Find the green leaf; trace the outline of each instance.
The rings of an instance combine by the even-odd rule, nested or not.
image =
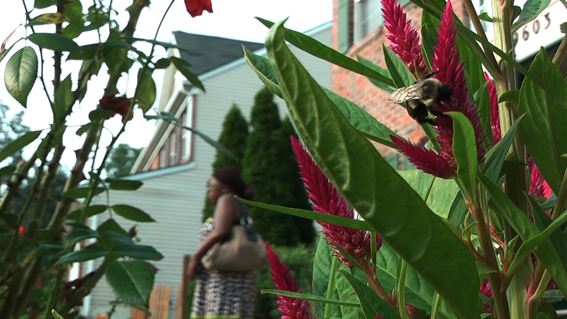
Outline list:
[[[154,272],[152,268],[147,262],[141,261],[114,261],[107,265],[106,273],[105,273],[107,281],[119,298],[128,304],[144,306],[148,304],[149,297],[154,284]]]
[[[34,7],[34,8],[39,9],[47,8],[48,7],[56,4],[57,1],[55,0],[35,0]]]
[[[560,25],[560,29],[561,33],[567,33],[567,22],[565,22]]]
[[[347,201],[383,239],[387,243],[441,295],[462,318],[479,318],[476,305],[480,281],[476,270],[474,258],[467,247],[453,233],[425,204],[419,196],[390,166],[377,152],[374,146],[349,124],[286,46],[282,24],[278,23],[270,31],[266,40],[266,49],[275,71],[282,94],[285,99],[292,121],[311,156]],[[460,283],[456,288],[455,281]]]
[[[65,6],[65,14],[71,22],[79,23],[83,24],[84,22],[83,8],[80,0],[67,0]]]
[[[265,209],[277,212],[299,217],[333,224],[348,227],[355,229],[360,229],[369,231],[373,230],[365,222],[361,220],[353,219],[311,211],[274,205],[251,201],[236,197],[238,200],[248,205]]]
[[[25,108],[27,104],[27,99],[37,77],[38,69],[38,59],[35,50],[30,47],[24,47],[16,52],[8,61],[6,65],[4,79],[6,88],[10,95],[15,99]]]
[[[224,146],[211,138],[199,130],[196,129],[191,127],[186,126],[182,126],[182,128],[191,132],[195,134],[201,138],[206,142],[215,148],[220,152],[234,159],[236,159],[235,155],[229,150]],[[171,120],[170,120],[170,122],[176,122]]]
[[[316,40],[299,32],[288,29],[285,29],[285,39],[298,48],[314,56],[322,59],[349,70],[376,80],[392,87],[395,86],[391,79],[381,74],[346,56],[335,50],[328,47]],[[261,18],[257,18],[261,23],[270,28],[275,24],[270,21]]]
[[[60,315],[55,309],[52,309],[51,312],[54,318],[57,319],[66,319]]]
[[[30,20],[28,25],[33,26],[33,25],[52,24],[58,24],[67,21],[67,17],[64,14],[55,12],[56,13],[50,13],[42,14]]]
[[[162,58],[160,59],[154,63],[155,70],[156,69],[163,69],[167,68],[171,64],[171,60],[168,58]]]
[[[71,52],[80,48],[77,43],[71,39],[63,35],[54,33],[34,33],[29,35],[28,39],[35,44],[42,48],[46,49],[50,49],[56,51],[67,51]]]
[[[487,12],[483,12],[478,16],[480,20],[486,21],[489,22],[493,22],[493,21],[492,17],[489,16]]]
[[[157,91],[155,82],[150,71],[143,72],[143,69],[140,69],[138,75],[138,84],[136,92],[136,96],[138,100],[139,105],[143,112],[145,113],[151,108],[155,101],[156,97],[156,91]]]
[[[110,252],[110,253],[133,258],[145,260],[151,260],[158,261],[163,259],[163,255],[154,248],[154,247],[146,245],[128,244],[119,244],[114,246]]]
[[[10,165],[0,168],[0,178],[6,176],[12,175],[16,169],[16,166],[14,165]]]
[[[111,179],[109,178],[104,181],[109,184],[109,188],[112,190],[116,190],[133,191],[139,189],[143,184],[143,182],[135,180],[119,179]]]
[[[177,69],[177,70],[181,72],[189,82],[204,92],[206,92],[205,88],[203,84],[195,74],[191,72],[188,68],[190,64],[184,60],[180,58],[174,57],[170,57],[171,60]]]
[[[104,109],[100,108],[97,108],[89,113],[89,120],[92,122],[96,122],[103,119],[110,117],[114,112],[111,110]]]
[[[367,67],[372,69],[381,74],[385,77],[390,78],[390,74],[388,70],[381,67],[372,62],[373,61],[368,60],[361,56],[357,56],[358,62]],[[369,81],[377,87],[385,91],[390,93],[394,91],[393,87],[382,82],[369,77],[367,77]]]
[[[360,308],[360,304],[352,302],[348,302],[331,299],[325,298],[320,296],[302,293],[297,293],[288,291],[272,289],[262,289],[261,292],[263,294],[274,294],[293,298],[310,301],[314,302],[318,302],[328,304],[343,306],[351,307]]]
[[[475,134],[473,126],[463,113],[457,112],[449,112],[447,113],[453,120],[453,152],[457,166],[457,175],[472,200],[474,201],[477,195],[476,182],[476,174],[478,166],[477,149]]]
[[[567,109],[561,105],[561,101],[567,94],[567,84],[559,70],[549,59],[546,52],[543,48],[531,64],[530,72],[538,76],[548,87],[559,95],[551,95],[549,91],[545,91],[528,78],[525,79],[520,90],[519,105],[518,110],[519,114],[528,113],[520,124],[520,131],[528,151],[544,177],[555,194],[559,194],[562,177],[567,167],[567,158],[561,158],[561,155],[567,153],[567,144],[566,140],[567,134]]]
[[[85,218],[87,218],[103,213],[109,208],[105,205],[90,205],[92,206],[88,206],[85,210]],[[76,210],[67,215],[66,219],[78,221],[82,213],[83,210],[84,209],[80,208]]]
[[[21,150],[28,145],[33,142],[38,138],[42,131],[31,131],[27,132],[4,147],[0,152],[0,162],[11,156],[18,151]]]
[[[90,229],[78,228],[80,229],[75,229],[65,237],[66,243],[70,247],[75,244],[79,242],[84,240],[98,237],[98,233],[95,231]]]
[[[524,115],[522,115],[515,121],[501,141],[494,146],[487,154],[487,159],[484,166],[482,170],[489,180],[495,183],[498,179],[505,159],[509,149],[515,137],[518,126]]]
[[[525,243],[530,240],[541,241],[539,245],[533,250],[539,260],[541,260],[548,270],[559,284],[559,288],[562,290],[563,294],[567,295],[567,273],[566,269],[562,267],[562,263],[559,254],[549,242],[540,240],[542,237],[537,238],[540,233],[537,228],[523,212],[518,209],[502,190],[481,173],[479,171],[478,178],[488,192],[491,198],[491,202],[495,208],[494,210],[503,217],[518,234]],[[509,271],[506,275],[508,278],[514,274]]]
[[[326,242],[323,235],[321,235],[317,247],[313,263],[313,271],[312,290],[315,295],[329,299],[334,296],[334,294],[336,287],[336,269],[339,263],[337,261],[337,256],[331,254],[330,247]],[[328,303],[324,306],[318,302],[314,302],[317,318],[322,318],[326,317],[326,311],[328,307],[329,314],[333,314],[336,316],[340,316],[340,308]],[[329,290],[334,293],[328,293]],[[338,300],[338,295],[337,298],[332,300]]]
[[[391,305],[381,298],[377,296],[376,292],[371,288],[347,272],[341,272],[347,279],[355,291],[366,319],[373,319],[380,315],[385,318],[401,318],[394,308]]]
[[[83,198],[87,198],[89,195],[92,189],[92,187],[78,187],[70,189],[63,194],[63,197],[75,199]],[[96,187],[93,192],[92,196],[95,196],[105,191],[105,188],[100,187]]]
[[[155,222],[155,220],[149,215],[143,211],[135,207],[128,205],[113,205],[111,207],[114,212],[126,219],[138,222]]]
[[[77,262],[82,262],[91,260],[106,256],[108,253],[108,251],[102,247],[96,246],[89,246],[77,251],[66,254],[59,258],[59,260],[55,263],[56,265],[65,264],[69,264]]]
[[[519,97],[520,91],[518,90],[513,90],[505,92],[499,97],[498,102],[498,103],[507,102],[511,102],[517,105],[519,102]]]
[[[104,239],[104,237],[106,232],[113,232],[118,233],[123,235],[127,235],[127,233],[114,219],[110,218],[104,222],[97,228],[97,232],[103,236]]]
[[[393,81],[398,88],[409,86],[414,84],[416,80],[412,73],[401,59],[386,46],[383,43],[384,60],[387,66]]]
[[[398,135],[386,126],[379,122],[372,116],[358,106],[349,100],[344,98],[328,89],[323,88],[324,92],[352,125],[363,134],[372,140],[392,148],[398,148],[391,142],[391,136],[396,136]],[[248,63],[264,83],[275,95],[281,97],[276,77],[268,59],[257,55],[245,49],[245,57]]]
[[[74,99],[72,89],[71,75],[68,75],[59,85],[55,94],[54,106],[54,110],[56,121],[59,122],[63,121],[70,110],[74,102]]]
[[[524,25],[536,18],[545,8],[549,6],[551,0],[527,0],[524,5],[518,18],[518,20],[513,23],[512,29],[512,33],[516,31]]]

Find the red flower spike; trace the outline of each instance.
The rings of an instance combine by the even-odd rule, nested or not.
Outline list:
[[[529,194],[535,198],[542,197],[547,200],[553,193],[549,185],[545,180],[539,169],[535,164],[532,157],[528,157],[527,160],[529,168],[531,172],[531,180],[529,190]]]
[[[309,198],[313,204],[312,207],[314,211],[321,213],[354,219],[354,209],[349,209],[345,200],[338,192],[324,174],[298,140],[292,136],[291,139],[292,148],[295,154],[298,164],[302,180],[308,193]],[[371,253],[370,248],[371,233],[365,231],[323,222],[317,222],[323,226],[323,234],[325,234],[327,242],[334,247],[334,252],[346,266],[350,268],[355,267],[339,251],[336,247],[340,247],[347,251],[354,259],[363,262],[370,260]],[[381,237],[377,236],[377,247],[380,248],[382,243]]]
[[[494,297],[492,292],[491,287],[487,279],[485,279],[481,285],[480,289],[479,290],[480,293],[490,298]],[[492,307],[487,303],[483,301],[483,303],[487,311],[487,312],[492,313],[493,311]]]
[[[203,11],[207,11],[211,13],[213,13],[212,5],[211,0],[185,0],[186,9],[192,17],[201,16],[203,12]]]
[[[385,26],[389,33],[385,37],[391,41],[389,47],[406,65],[416,78],[421,79],[422,75],[426,73],[427,69],[422,54],[420,43],[420,37],[416,28],[411,24],[411,20],[407,19],[405,12],[403,12],[402,6],[394,0],[381,0],[383,16],[385,20]]]
[[[277,289],[280,290],[301,293],[301,290],[291,275],[287,267],[279,258],[270,245],[266,243],[267,254],[271,269],[270,274],[271,272],[272,279]],[[315,319],[315,316],[311,312],[309,303],[305,300],[278,295],[278,309],[282,315],[281,319]]]
[[[490,111],[490,117],[491,129],[493,140],[493,144],[496,145],[501,139],[501,134],[500,125],[498,104],[498,100],[496,88],[494,82],[486,72],[484,72],[485,79],[487,80],[487,87],[489,95]]]
[[[24,226],[20,226],[18,229],[18,231],[20,235],[24,235],[26,234],[26,230]]]
[[[434,49],[435,55],[432,60],[434,66],[433,70],[438,71],[433,77],[447,85],[452,89],[453,95],[449,101],[441,101],[434,106],[435,111],[442,113],[450,111],[462,112],[470,121],[475,131],[478,161],[482,162],[486,151],[483,145],[484,139],[482,134],[483,130],[476,107],[468,97],[468,90],[466,86],[463,64],[460,60],[460,55],[456,48],[456,32],[451,2],[449,0],[443,14],[440,26],[437,45]],[[442,114],[435,117],[437,135],[436,139],[440,147],[439,154],[422,147],[418,147],[407,141],[403,141],[398,138],[392,138],[393,141],[409,159],[414,164],[425,172],[441,178],[451,178],[456,177],[456,165],[453,153],[453,122],[451,118]]]

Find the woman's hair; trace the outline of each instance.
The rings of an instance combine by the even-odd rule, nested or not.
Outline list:
[[[238,196],[248,200],[252,200],[255,194],[256,190],[254,184],[247,183],[243,180],[238,170],[229,166],[224,168],[218,169],[213,172],[212,176],[225,186],[226,186]]]

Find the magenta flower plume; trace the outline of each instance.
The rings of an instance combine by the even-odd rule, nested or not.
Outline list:
[[[480,289],[479,290],[480,293],[489,298],[491,298],[493,297],[493,293],[492,292],[491,287],[487,279],[485,279],[481,285]],[[483,301],[483,303],[487,311],[487,312],[491,313],[493,312],[493,308],[486,302]]]
[[[271,269],[271,273],[272,279],[277,289],[280,290],[300,293],[301,291],[290,273],[288,268],[279,258],[270,245],[266,243],[267,254]],[[278,309],[282,315],[281,319],[315,319],[315,316],[311,312],[309,303],[306,300],[278,295]]]
[[[460,60],[460,55],[456,48],[456,32],[451,2],[448,0],[440,25],[437,45],[434,49],[435,54],[432,60],[436,73],[433,77],[452,88],[452,97],[447,101],[441,101],[433,106],[437,114],[435,121],[438,135],[436,139],[440,147],[438,154],[397,138],[391,139],[395,143],[414,165],[428,173],[441,178],[451,178],[456,177],[456,164],[453,153],[453,120],[448,116],[441,113],[452,111],[460,112],[466,116],[471,123],[475,132],[477,148],[477,155],[479,163],[483,161],[485,153],[485,149],[483,145],[484,139],[479,115],[475,105],[468,97],[468,90],[466,86],[463,64]]]
[[[527,158],[528,166],[531,172],[531,180],[529,189],[529,193],[535,198],[542,197],[548,199],[553,193],[549,185],[545,180],[539,169],[535,164],[531,156]]]
[[[495,85],[493,81],[486,72],[484,74],[487,81],[487,87],[489,95],[490,111],[490,117],[491,129],[493,140],[493,144],[496,145],[501,139],[501,134],[500,125],[498,104],[498,100],[497,93]]]
[[[389,33],[385,37],[391,41],[389,47],[406,65],[416,78],[420,79],[427,69],[422,54],[420,43],[420,37],[417,30],[406,17],[401,5],[393,0],[381,0],[382,6],[383,16],[385,20],[385,26]]]
[[[317,212],[332,215],[353,219],[354,217],[354,210],[348,207],[347,203],[334,187],[321,170],[314,162],[309,154],[298,140],[292,136],[291,139],[292,148],[294,152],[299,166],[300,174],[311,201],[313,210]],[[334,252],[346,266],[350,268],[354,267],[345,256],[342,255],[336,247],[341,247],[356,260],[365,261],[370,260],[371,253],[370,249],[371,233],[366,231],[328,223],[317,222],[323,226],[323,234],[325,234],[327,242],[334,247]],[[382,239],[377,235],[377,248],[381,247]]]

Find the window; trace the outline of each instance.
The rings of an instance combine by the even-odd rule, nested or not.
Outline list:
[[[360,40],[370,33],[377,29],[384,24],[381,8],[381,0],[355,0],[354,7],[354,41],[356,42]]]
[[[182,156],[184,160],[189,158],[191,154],[192,142],[191,131],[183,128],[182,132],[181,147],[183,151]],[[193,127],[193,108],[194,104],[193,101],[193,97],[187,97],[185,103],[187,104],[186,109],[183,113],[181,117],[182,124],[187,127]]]
[[[337,23],[338,29],[338,51],[343,53],[347,51],[353,44],[352,15],[352,0],[339,0],[338,7],[338,19]]]
[[[166,167],[166,160],[165,147],[162,147],[159,152],[159,168],[163,168]]]
[[[492,1],[488,0],[473,0],[473,3],[478,14],[479,15],[486,13],[491,19],[493,16],[492,5]],[[493,31],[493,25],[491,22],[487,21],[481,20],[481,23],[485,32],[486,32],[488,38],[490,39],[494,38]],[[470,26],[473,28],[474,30],[474,26]]]
[[[177,133],[175,128],[174,128],[171,133],[170,137],[169,138],[170,142],[169,153],[169,165],[173,165],[177,164],[176,161],[176,149]]]

